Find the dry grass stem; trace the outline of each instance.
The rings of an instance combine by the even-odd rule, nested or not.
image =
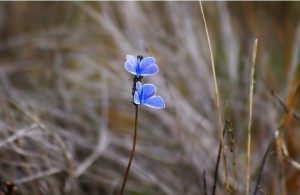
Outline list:
[[[250,172],[251,154],[251,133],[252,117],[253,99],[254,78],[255,66],[256,57],[257,49],[258,39],[255,39],[253,49],[251,61],[250,83],[249,94],[249,113],[247,136],[247,168],[246,191],[246,195],[249,195],[250,183]]]
[[[227,165],[226,160],[225,145],[223,136],[222,125],[222,118],[220,104],[218,88],[218,85],[216,75],[215,67],[212,50],[210,40],[207,26],[205,16],[202,5],[202,3],[203,2],[199,1],[202,15],[204,23],[207,39],[209,48],[211,63],[212,72],[214,81],[215,92],[216,100],[216,109],[218,121],[218,125],[219,133],[221,144],[221,148],[223,160],[224,169],[225,179],[225,184],[227,192],[227,194],[230,193],[230,189],[228,181]]]

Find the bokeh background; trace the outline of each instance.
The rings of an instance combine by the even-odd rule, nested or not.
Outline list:
[[[220,141],[215,102],[214,88],[208,44],[199,2],[189,2],[0,2],[0,180],[13,182],[17,187],[17,194],[68,194],[111,195],[119,193],[131,149],[134,123],[134,107],[131,102],[132,75],[124,70],[125,55],[130,54],[151,56],[155,58],[160,70],[159,74],[143,80],[157,85],[159,95],[165,100],[166,106],[164,110],[140,108],[137,147],[126,188],[126,194],[141,195],[205,194],[204,178],[205,174],[207,193],[211,193],[215,166]],[[233,127],[225,136],[225,147],[228,169],[228,180],[233,194],[245,194],[246,182],[246,151],[249,98],[250,67],[254,39],[258,38],[258,45],[254,84],[250,192],[253,193],[265,152],[269,144],[274,142],[275,131],[280,132],[277,147],[273,146],[266,159],[258,194],[294,194],[300,194],[299,162],[300,158],[299,130],[300,94],[299,86],[300,78],[299,52],[300,40],[300,2],[203,2],[215,62],[221,102],[221,114]],[[217,194],[226,194],[223,162],[220,162]]]

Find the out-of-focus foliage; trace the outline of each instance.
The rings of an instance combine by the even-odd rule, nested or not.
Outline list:
[[[132,77],[124,69],[125,56],[129,54],[154,56],[160,69],[160,74],[144,80],[159,86],[159,93],[165,101],[166,109],[158,111],[145,108],[140,109],[137,150],[134,158],[126,188],[128,194],[204,194],[203,171],[206,171],[207,190],[210,195],[219,143],[214,89],[208,47],[199,2],[0,2],[0,174],[0,181],[10,181],[16,184],[18,194],[98,194],[118,194],[131,149],[134,117],[131,93]],[[278,98],[294,113],[299,113],[300,81],[299,51],[300,41],[300,2],[203,2],[212,44],[221,97],[223,116],[230,109],[234,134],[236,166],[232,166],[230,135],[226,135],[226,151],[230,183],[237,194],[245,194],[246,172],[246,152],[249,81],[251,55],[254,39],[258,37],[258,47],[253,105],[251,176],[250,191],[253,192],[265,150],[272,141],[276,129],[280,129],[282,146],[286,145],[289,155],[280,163],[274,146],[267,160],[259,190],[259,194],[282,194],[282,182],[286,186],[288,194],[299,194],[299,170],[289,160],[300,161],[299,121],[284,110]],[[225,193],[223,167],[221,162],[217,192],[221,194]],[[236,182],[234,168],[238,174]]]

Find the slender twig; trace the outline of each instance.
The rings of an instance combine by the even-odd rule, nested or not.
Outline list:
[[[266,87],[269,93],[277,100],[279,104],[282,108],[284,110],[285,114],[289,114],[290,113],[295,120],[299,122],[300,122],[300,115],[292,110],[289,106],[284,103],[284,102],[273,89],[271,89],[269,85],[267,83],[266,79],[265,79],[260,71],[255,71],[259,74],[258,75],[263,82],[263,83]],[[299,83],[296,89],[295,94],[299,93],[300,91],[300,83]]]
[[[281,148],[282,156],[288,163],[296,169],[300,171],[300,163],[294,160],[290,157],[286,143],[283,141]]]
[[[291,113],[293,118],[298,121],[300,121],[300,115],[295,112],[287,105],[284,102],[273,89],[269,86],[267,81],[264,77],[260,71],[256,71],[258,74],[263,83],[266,87],[269,93],[277,100],[279,104],[282,108],[286,114],[287,114]],[[297,94],[300,93],[300,81],[295,91],[295,95],[294,97],[297,97]],[[293,100],[294,102],[296,98],[293,98],[292,102]]]
[[[286,190],[287,192],[286,185],[286,176],[284,174],[284,161],[283,156],[281,150],[282,150],[281,143],[281,138],[280,134],[283,133],[279,130],[277,130],[275,134],[276,148],[277,155],[279,160],[280,169],[280,173],[281,177],[280,176],[281,182],[281,193],[282,195],[286,195],[287,194]]]
[[[259,172],[258,178],[256,183],[255,188],[253,195],[256,195],[257,193],[260,182],[262,175],[263,169],[268,155],[271,149],[274,142],[273,138],[271,141],[271,142],[268,147],[264,155],[263,160],[261,164],[261,166]]]
[[[203,181],[204,191],[204,195],[208,195],[207,191],[206,180],[206,173],[204,169],[203,174]]]
[[[220,103],[218,89],[218,85],[216,77],[215,65],[214,63],[210,40],[207,26],[205,16],[203,9],[203,7],[201,1],[199,1],[202,15],[206,32],[206,34],[208,42],[209,50],[210,54],[212,71],[213,75],[215,89],[216,101],[216,109],[218,120],[218,124],[219,134],[221,142],[222,147],[222,153],[224,168],[225,180],[225,184],[227,192],[227,195],[230,191],[230,187],[229,187],[227,170],[226,159],[225,161],[226,154],[224,148],[224,140],[222,134],[222,117],[220,107]]]
[[[216,187],[217,187],[218,171],[220,160],[221,156],[222,144],[220,140],[220,143],[218,153],[217,160],[214,173],[214,180],[212,192],[212,195],[215,195]],[[226,130],[227,126],[227,123],[225,123],[223,130],[222,137],[226,136],[225,135]]]
[[[246,191],[246,195],[249,195],[250,181],[250,170],[251,152],[251,134],[252,116],[253,98],[254,79],[255,62],[256,58],[257,48],[258,39],[255,39],[254,44],[252,56],[251,69],[250,76],[250,80],[249,99],[249,113],[248,128],[248,132],[247,151],[247,170]]]
[[[130,169],[134,154],[135,150],[136,143],[137,137],[137,131],[138,115],[138,105],[135,105],[135,120],[134,135],[132,149],[130,157],[126,171],[124,178],[124,179],[121,190],[120,195],[124,195],[123,194],[125,187],[128,176],[129,171]]]
[[[291,115],[295,120],[300,121],[300,115],[295,112],[290,108],[289,107],[289,106],[285,104],[283,100],[273,91],[271,91],[271,95],[275,97],[279,103],[282,108],[283,108],[285,113],[287,114],[291,114]],[[298,91],[297,89],[296,93]]]

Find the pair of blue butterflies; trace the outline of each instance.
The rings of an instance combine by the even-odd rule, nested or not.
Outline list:
[[[147,76],[155,75],[159,72],[159,68],[158,67],[155,63],[155,59],[151,57],[135,56],[131,55],[127,55],[126,57],[125,68],[128,72],[136,76],[134,78],[134,83],[133,90],[134,88],[133,96],[133,100],[134,104],[138,105],[142,105],[157,109],[161,109],[165,108],[165,105],[163,99],[159,96],[155,95],[156,91],[156,89],[155,85],[151,84],[143,84],[140,82],[142,78],[142,77]]]

